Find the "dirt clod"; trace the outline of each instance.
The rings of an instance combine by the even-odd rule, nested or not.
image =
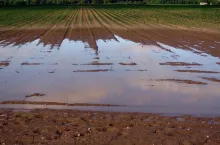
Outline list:
[[[33,93],[35,94],[28,95],[24,97],[30,97],[41,96],[45,96],[45,94],[37,93]]]

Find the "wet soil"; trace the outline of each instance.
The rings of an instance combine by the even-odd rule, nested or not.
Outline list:
[[[138,65],[136,63],[132,62],[130,63],[118,63],[121,65]]]
[[[159,106],[170,107],[182,106],[183,112],[190,106],[199,110],[205,106],[208,108],[215,108],[220,100],[219,84],[218,80],[220,71],[218,62],[220,57],[220,38],[219,31],[198,30],[187,28],[172,27],[146,23],[140,19],[133,18],[127,14],[123,16],[116,12],[112,13],[108,10],[82,7],[79,9],[47,14],[48,18],[54,19],[54,23],[46,23],[41,26],[33,24],[38,23],[43,20],[33,21],[31,26],[20,23],[15,27],[9,27],[5,26],[0,28],[0,60],[7,60],[7,62],[3,61],[0,66],[0,101],[6,103],[15,102],[54,102],[66,104],[113,104],[131,106]],[[44,96],[33,96],[29,94],[37,93],[47,94]],[[60,14],[65,14],[62,18],[58,18]],[[208,114],[214,113],[210,109]],[[203,79],[205,78],[216,78],[214,79]],[[47,17],[43,21],[47,22]]]
[[[112,23],[112,27],[103,27],[101,26],[97,28],[96,27],[92,28],[81,27],[79,28],[75,27],[70,30],[73,32],[67,32],[70,33],[63,36],[63,33],[65,33],[66,29],[57,28],[46,30],[51,33],[51,35],[35,34],[39,31],[47,31],[43,29],[41,30],[28,30],[30,31],[22,30],[14,30],[12,31],[0,30],[1,35],[0,39],[1,43],[5,46],[12,44],[17,46],[22,45],[26,43],[31,42],[37,39],[41,39],[39,43],[41,43],[45,46],[50,44],[51,48],[56,47],[60,47],[64,39],[67,39],[75,41],[80,41],[88,43],[89,47],[93,49],[98,52],[98,47],[97,40],[118,40],[114,35],[116,35],[124,39],[143,44],[154,45],[161,47],[161,49],[171,52],[171,49],[166,46],[168,45],[177,48],[177,47],[186,50],[192,51],[198,54],[203,55],[203,53],[207,53],[219,58],[220,54],[218,50],[213,48],[218,48],[220,40],[219,34],[215,34],[206,32],[203,33],[211,37],[201,37],[201,34],[198,32],[177,30],[161,29],[146,28],[140,29],[127,27],[126,30],[123,26]],[[24,34],[25,38],[21,40],[21,35],[19,34]],[[167,36],[168,32],[171,35]],[[209,39],[213,37],[213,40]],[[166,45],[160,45],[164,43]],[[181,36],[184,35],[184,38]],[[28,36],[28,39],[25,37]],[[53,34],[56,33],[56,35]]]
[[[214,82],[220,82],[220,79],[212,77],[213,78],[201,77],[203,79],[208,80]]]
[[[76,21],[76,25],[73,23],[67,26],[56,25],[49,29],[40,28],[36,29],[32,28],[27,30],[23,28],[14,29],[9,31],[0,29],[1,33],[0,42],[0,60],[5,60],[0,68],[0,90],[1,94],[0,101],[5,103],[32,104],[36,102],[54,102],[63,104],[86,104],[93,106],[92,104],[109,104],[123,106],[138,106],[142,107],[151,106],[155,107],[160,106],[175,108],[178,106],[188,106],[186,107],[181,107],[181,112],[191,112],[186,109],[190,107],[196,110],[204,109],[204,103],[210,109],[207,114],[218,113],[215,108],[220,100],[219,93],[219,81],[218,81],[220,69],[218,64],[220,55],[218,50],[220,37],[216,33],[187,31],[177,29],[173,30],[161,28],[154,29],[151,27],[135,27],[120,25],[110,20],[106,17],[102,20],[99,18],[105,14],[96,11],[95,16],[100,16],[96,19],[94,17],[90,23],[87,17],[83,26],[81,18]],[[36,96],[24,97],[33,93],[47,94],[44,96]],[[84,8],[80,15],[86,16],[87,11]],[[214,79],[203,79],[205,78],[216,78]],[[205,103],[209,100],[209,104]]]
[[[160,65],[164,65],[177,66],[198,66],[203,65],[198,63],[193,63],[179,62],[166,62],[164,63],[160,63]]]
[[[114,71],[111,69],[98,69],[96,70],[77,70],[72,72],[103,72]]]
[[[27,97],[32,97],[41,96],[45,96],[45,94],[38,93],[34,93],[34,94],[24,96]]]
[[[219,132],[220,126],[220,117],[210,117],[206,118],[187,116],[163,116],[154,114],[134,113],[97,112],[70,110],[50,110],[46,109],[42,110],[18,110],[0,109],[0,140],[1,144],[54,144],[119,144],[134,144],[147,145],[151,144],[158,145],[174,145],[178,144],[183,145],[199,145],[220,144],[220,136]]]
[[[44,63],[34,63],[25,62],[21,63],[21,65],[42,65]]]
[[[220,72],[212,71],[196,70],[174,70],[178,72],[183,72],[196,73],[220,73]]]
[[[96,104],[92,103],[94,104],[86,103],[67,103],[51,102],[41,102],[25,101],[3,101],[1,102],[0,103],[1,104],[25,104],[40,105],[58,105],[73,106],[124,106],[126,105],[122,105],[106,104]],[[37,97],[35,96],[30,96],[33,97]]]
[[[113,65],[113,63],[106,63],[102,62],[104,63],[98,62],[91,62],[93,63],[83,64],[84,65]]]
[[[11,63],[8,61],[0,61],[0,66],[4,66],[4,67],[9,65]]]
[[[206,117],[212,114],[220,114],[218,109],[220,98],[219,85],[220,81],[219,77],[220,35],[216,33],[195,31],[188,29],[173,29],[144,24],[131,18],[126,21],[114,21],[114,15],[106,11],[80,8],[78,17],[71,11],[64,20],[70,22],[64,26],[61,21],[53,25],[47,25],[43,27],[24,27],[0,29],[0,59],[6,61],[0,61],[0,103],[3,107],[20,105],[21,108],[35,107],[48,108],[54,106],[64,110],[24,110],[0,109],[0,144],[119,144],[126,144],[183,145],[220,144],[220,117]],[[162,116],[158,114],[101,112],[69,110],[64,109],[72,106],[79,107],[95,107],[102,111],[107,107],[110,112],[113,107],[117,111],[121,109],[134,111],[138,108],[137,112],[176,113],[203,114],[206,118],[187,116]]]
[[[172,79],[160,79],[157,81],[171,81],[179,83],[193,84],[201,85],[205,85],[208,83],[196,81],[188,80]]]
[[[144,112],[169,113],[199,113],[207,115],[214,114],[219,114],[218,106],[220,101],[219,80],[220,37],[219,32],[202,31],[196,31],[186,28],[182,29],[147,24],[126,15],[124,19],[117,14],[102,10],[82,7],[78,10],[69,12],[64,19],[51,24],[47,24],[41,27],[35,26],[29,27],[20,25],[15,28],[5,27],[0,27],[0,59],[6,61],[0,61],[0,103],[3,107],[9,105],[19,105],[23,108],[36,105],[61,107],[70,106],[101,107],[109,107],[107,108],[126,106],[127,112],[129,107]],[[155,114],[129,113],[99,112],[68,110],[22,110],[0,109],[0,144],[131,144],[152,144],[183,145],[220,144],[220,118],[203,118],[188,116],[162,116]],[[120,22],[115,17],[121,18]]]

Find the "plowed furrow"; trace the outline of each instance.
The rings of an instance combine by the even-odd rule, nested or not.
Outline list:
[[[113,39],[117,40],[112,32],[113,31],[108,30],[110,29],[108,28],[104,25],[103,24],[97,17],[95,13],[90,9],[88,9],[88,13],[90,13],[91,18],[93,22],[93,26],[94,25],[96,26],[91,28],[93,29],[91,29],[93,33],[95,36],[96,40],[100,39],[104,40]]]
[[[91,28],[91,23],[89,19],[89,15],[86,9],[83,9],[84,19],[85,25],[87,29],[85,30],[87,30],[89,35],[88,34],[88,38],[84,38],[88,40],[88,42],[89,46],[95,50],[97,54],[98,52],[98,46],[97,45],[95,36],[93,32],[92,33],[90,26]]]
[[[130,18],[122,17],[122,16],[118,14],[113,11],[110,14],[110,12],[106,10],[106,13],[109,15],[116,15],[113,17],[117,17],[120,18],[122,22],[126,22],[126,21],[132,26],[127,26],[130,27],[128,28],[133,30],[139,34],[156,41],[156,42],[160,42],[166,44],[168,44],[174,47],[179,47],[179,44],[185,45],[182,42],[174,38],[177,38],[170,35],[163,35],[159,30],[158,32],[156,28],[153,28],[149,26],[145,27],[145,25],[139,22],[132,18]],[[136,27],[133,27],[134,26]],[[169,37],[170,36],[172,37]]]
[[[207,34],[204,34],[202,31],[199,35],[197,31],[197,33],[193,33],[188,31],[181,31],[183,32],[179,32],[183,35],[189,35],[187,36],[191,35],[192,37],[196,37],[204,40],[205,38],[206,42],[208,39],[208,41],[212,41],[214,40],[209,38],[211,37],[207,37]],[[164,25],[159,25],[160,28],[170,30],[169,32],[172,32],[173,28],[168,27]],[[146,19],[139,20],[141,19],[135,19],[140,22],[140,21],[145,24],[149,25],[148,23],[144,21]],[[139,12],[136,13],[144,13],[144,11],[142,10],[135,10]],[[215,38],[213,39],[220,39],[219,37],[215,37],[217,35],[213,35]],[[176,17],[173,19],[178,19],[178,17]],[[154,25],[151,25],[151,27],[154,27]],[[172,15],[169,15],[170,18]],[[155,12],[153,13],[158,13],[156,12]],[[133,17],[131,18],[136,18],[134,17]],[[158,14],[160,14],[159,12]],[[184,21],[183,19],[182,21]],[[158,28],[157,26],[156,28]]]
[[[192,35],[192,32],[188,32],[179,30],[172,30],[171,28],[167,27],[160,26],[161,28],[159,29],[156,27],[149,25],[148,26],[151,28],[147,30],[140,30],[140,34],[142,32],[144,32],[144,34],[149,34],[147,35],[152,36],[152,39],[165,44],[170,45],[174,47],[180,47],[184,49],[193,50],[191,49],[195,46],[197,46],[196,49],[206,52],[207,48],[210,46],[217,45],[217,48],[219,45],[214,43],[216,42],[212,40],[207,41],[203,36],[201,37],[196,37],[199,36],[196,32]],[[132,17],[126,17],[125,15],[126,20],[130,20],[137,21],[141,23],[144,23],[140,21],[142,20],[138,20]],[[202,40],[203,42],[201,45],[199,44]],[[203,35],[205,34],[203,33],[199,33]],[[155,37],[155,36],[159,36],[160,37]],[[117,16],[119,17],[119,13]],[[115,13],[113,12],[112,12],[113,14]],[[207,32],[206,35],[207,37]],[[146,25],[148,24],[144,24]],[[215,38],[214,40],[216,40]],[[213,52],[212,54],[214,54]]]
[[[41,40],[44,44],[51,44],[51,48],[53,48],[55,45],[59,47],[61,44],[63,40],[64,36],[66,32],[67,27],[65,27],[65,23],[66,21],[70,21],[74,12],[75,11],[71,11],[69,14],[69,10],[64,13],[65,14],[64,16],[59,18],[59,21],[58,19],[56,23],[51,29],[51,30],[46,33]]]
[[[16,45],[19,44],[20,42],[19,41],[23,41],[20,39],[24,39],[24,42],[26,38],[30,40],[34,40],[40,36],[41,34],[42,33],[47,30],[47,27],[49,28],[51,26],[47,26],[46,28],[45,26],[42,30],[41,28],[36,31],[35,30],[37,29],[11,29],[10,31],[6,31],[6,33],[2,34],[1,38],[4,40],[6,40],[2,43],[8,42],[8,44],[15,43]],[[26,37],[28,36],[34,36],[32,37]],[[45,20],[43,21],[46,21],[46,17]],[[55,13],[52,14],[55,15]],[[22,42],[21,43],[22,44],[24,43]],[[48,16],[49,18],[49,15]]]
[[[118,36],[123,38],[126,39],[130,40],[134,42],[144,43],[151,44],[156,44],[149,39],[145,39],[147,38],[143,37],[142,36],[131,31],[132,30],[128,28],[130,27],[124,26],[122,26],[122,24],[115,23],[115,20],[111,17],[105,13],[98,11],[96,11],[99,16],[106,20],[107,18],[107,21],[111,22],[112,26],[111,28],[115,31],[113,32],[118,35]],[[116,28],[115,26],[116,24]]]
[[[119,36],[126,39],[125,37],[128,37],[131,39],[128,39],[134,42],[138,42],[143,44],[154,45],[159,47],[160,48],[169,52],[171,52],[171,50],[163,47],[156,43],[158,42],[152,39],[151,38],[151,37],[145,35],[145,33],[144,35],[142,31],[138,31],[126,25],[121,24],[123,25],[123,27],[127,28],[126,35],[125,35],[121,35],[125,33],[121,33]],[[101,13],[106,17],[107,17],[111,20],[113,20],[113,23],[115,21],[113,17],[112,17],[107,13],[102,11]],[[123,37],[121,36],[125,36]]]
[[[9,38],[9,42],[11,42],[8,44],[12,43],[16,43],[13,45],[25,44],[23,43],[27,42],[26,40],[28,39],[32,41],[38,38],[43,35],[50,30],[51,26],[52,25],[45,25],[47,26],[43,26],[45,27],[41,29],[41,28],[37,30],[39,31],[34,31],[37,29],[26,29],[16,30],[16,34],[15,37],[11,38],[12,37],[7,37]],[[56,20],[58,16],[56,17],[54,17],[53,21],[57,21]],[[58,15],[64,13],[60,11],[58,14]],[[56,13],[53,14],[56,15]]]
[[[19,29],[23,29],[21,28],[26,29],[28,24],[28,28],[31,26],[35,25],[33,24],[38,24],[38,22],[44,22],[47,18],[49,15],[54,14],[57,12],[52,12],[52,11],[48,13],[46,14],[48,15],[44,15],[42,18],[42,16],[39,18],[33,19],[33,20],[28,22],[24,19],[23,21],[18,21],[20,22],[16,23],[16,25],[5,27],[5,29],[0,29],[5,31],[1,33],[1,35],[5,33],[10,33],[8,32],[13,31]],[[37,13],[36,15],[38,15]]]

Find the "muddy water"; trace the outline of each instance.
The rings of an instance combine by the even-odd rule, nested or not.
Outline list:
[[[118,110],[131,111],[167,113],[219,114],[220,90],[220,78],[219,53],[213,55],[213,50],[208,49],[216,49],[215,52],[219,51],[220,41],[213,40],[213,48],[207,47],[207,49],[198,49],[198,45],[210,40],[204,39],[195,41],[199,44],[187,43],[185,46],[181,43],[175,43],[175,47],[170,43],[166,43],[158,40],[153,44],[137,42],[132,39],[127,39],[116,34],[112,37],[95,39],[95,47],[83,38],[79,38],[75,41],[67,38],[61,41],[63,43],[56,45],[49,42],[42,42],[40,38],[37,38],[28,42],[17,43],[16,39],[11,39],[10,43],[2,39],[0,49],[0,99],[1,103],[13,103],[8,101],[13,101],[19,104],[23,101],[38,102],[53,102],[71,104],[100,104],[125,105],[126,109],[119,105]],[[117,107],[113,107],[112,110],[117,111]],[[107,109],[103,106],[103,110]]]

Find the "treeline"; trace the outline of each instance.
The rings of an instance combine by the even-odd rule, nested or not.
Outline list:
[[[206,2],[209,4],[217,5],[220,4],[220,0],[0,0],[0,6],[7,6],[26,5],[75,5],[80,4],[78,5],[101,4],[149,4],[147,5],[154,4],[198,4],[201,2]]]

